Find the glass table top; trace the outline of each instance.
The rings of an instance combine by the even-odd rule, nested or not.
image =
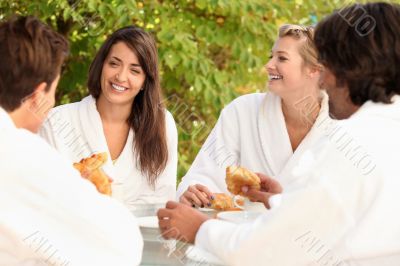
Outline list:
[[[207,261],[197,254],[196,249],[190,244],[175,240],[167,240],[163,239],[159,231],[159,229],[152,226],[147,227],[140,227],[141,232],[144,240],[144,245],[141,264],[139,265],[186,265],[207,266],[218,265],[216,264],[212,264]],[[156,216],[157,210],[164,207],[164,204],[145,204],[141,205],[130,206],[130,210],[137,218],[142,217]]]

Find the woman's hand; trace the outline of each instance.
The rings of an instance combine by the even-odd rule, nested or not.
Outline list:
[[[257,175],[260,179],[261,183],[261,189],[259,190],[247,187],[247,186],[242,187],[242,190],[246,197],[247,197],[253,202],[262,202],[265,206],[265,207],[269,209],[270,207],[269,202],[269,198],[274,195],[282,193],[283,189],[279,182],[272,178],[260,173],[257,173]]]
[[[179,201],[184,204],[189,206],[196,207],[200,207],[211,206],[211,202],[214,198],[212,194],[207,187],[199,184],[189,186],[187,190],[180,196]]]

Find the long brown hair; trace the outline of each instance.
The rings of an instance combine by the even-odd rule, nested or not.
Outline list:
[[[165,108],[161,101],[162,96],[159,77],[158,64],[158,55],[154,39],[148,33],[137,27],[129,26],[120,29],[111,34],[102,46],[96,55],[89,69],[88,86],[90,94],[96,99],[100,96],[101,90],[100,80],[104,62],[107,57],[112,46],[119,42],[123,42],[135,53],[146,76],[143,88],[135,97],[131,112],[127,122],[133,130],[135,134],[135,139],[133,144],[136,154],[136,158],[142,173],[145,175],[149,184],[154,187],[156,182],[157,178],[165,168],[168,160],[168,149],[166,135]]]

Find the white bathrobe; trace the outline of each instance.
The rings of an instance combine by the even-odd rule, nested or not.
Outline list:
[[[200,228],[196,237],[196,245],[217,255],[228,265],[268,265],[272,266],[299,265],[326,265],[389,266],[400,265],[400,165],[399,161],[400,141],[400,96],[395,96],[393,105],[367,102],[352,116],[346,120],[316,124],[322,128],[327,129],[327,135],[311,149],[305,152],[288,177],[289,184],[284,191],[280,206],[269,211],[253,223],[238,225],[216,220],[207,221]]]
[[[167,201],[175,198],[177,170],[177,131],[173,117],[167,110],[166,113],[166,124],[168,147],[168,153],[169,159],[165,169],[158,178],[155,189],[150,186],[137,165],[133,148],[134,133],[132,129],[130,130],[126,144],[120,156],[114,163],[109,159],[102,169],[113,179],[112,188],[112,196],[125,204],[128,208],[133,209],[136,204],[146,204],[150,203],[161,204]],[[87,157],[94,153],[107,152],[109,158],[111,158],[104,133],[100,115],[97,110],[95,99],[91,95],[79,102],[56,107],[50,113],[39,133],[43,137],[62,154],[68,158],[71,163],[80,161],[82,158]]]
[[[90,182],[80,177],[79,173],[55,150],[47,144],[44,140],[28,131],[16,128],[8,114],[0,107],[0,265],[74,265],[78,266],[99,265],[138,265],[141,261],[143,242],[135,217],[119,202],[109,197],[99,194]]]
[[[219,119],[196,158],[191,167],[178,186],[177,199],[186,190],[189,185],[202,184],[206,186],[213,192],[227,192],[225,180],[226,167],[230,165],[240,165],[253,171],[263,173],[277,178],[285,188],[288,182],[283,178],[291,169],[303,152],[323,136],[323,130],[315,125],[321,121],[330,120],[328,112],[328,96],[323,92],[320,112],[314,125],[294,153],[293,152],[281,107],[281,98],[272,92],[258,93],[242,96],[236,99],[222,110]],[[306,97],[297,104],[299,108],[307,105],[310,99]],[[317,107],[309,105],[304,114],[304,118]]]

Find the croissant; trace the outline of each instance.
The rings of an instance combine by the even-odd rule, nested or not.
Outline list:
[[[254,173],[245,168],[236,166],[230,166],[226,168],[226,179],[225,179],[227,186],[228,191],[235,195],[240,195],[244,196],[244,195],[241,189],[244,186],[246,186],[260,190],[261,186],[260,185],[260,180],[258,176]]]
[[[210,208],[220,211],[235,210],[240,210],[240,209],[236,207],[233,201],[233,198],[230,196],[224,193],[214,193],[214,198],[211,202],[211,204]],[[243,200],[241,201],[239,201],[238,199],[237,204],[242,205],[244,204]]]
[[[84,158],[78,163],[74,163],[73,166],[81,173],[82,177],[86,178],[94,184],[99,192],[103,194],[111,196],[112,193],[111,188],[111,184],[110,180],[100,167],[102,167],[107,160],[107,153],[101,153],[97,154],[93,154],[91,157]]]

